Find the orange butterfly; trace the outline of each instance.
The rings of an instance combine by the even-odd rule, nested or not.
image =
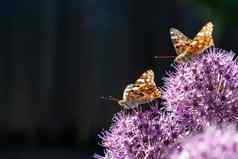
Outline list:
[[[154,74],[153,70],[148,70],[142,74],[136,81],[136,82],[132,84],[128,84],[125,89],[121,100],[117,100],[118,102],[118,104],[127,109],[138,107],[138,105],[153,101],[154,100],[158,98],[160,98],[161,94],[160,90],[157,87],[154,81]]]
[[[209,22],[204,26],[202,28],[193,39],[190,39],[181,32],[178,30],[174,28],[170,28],[170,31],[171,39],[177,54],[177,57],[175,58],[175,62],[180,63],[182,63],[186,61],[194,56],[201,54],[203,51],[210,47],[214,45],[214,42],[212,36],[213,28],[213,24],[210,22]]]

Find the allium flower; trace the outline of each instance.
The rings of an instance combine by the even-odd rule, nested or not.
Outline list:
[[[152,108],[145,111],[138,111],[133,113],[129,115],[122,112],[116,114],[114,119],[114,123],[109,131],[104,132],[102,139],[102,145],[105,147],[106,151],[105,157],[96,156],[96,158],[103,159],[107,159],[107,155],[112,159],[159,159],[166,158],[168,151],[171,147],[177,147],[176,141],[181,135],[184,129],[183,125],[176,122],[173,115],[166,115],[156,108]]]
[[[169,110],[174,112],[183,122],[187,122],[194,128],[203,128],[212,123],[218,124],[229,121],[237,122],[238,116],[238,66],[236,61],[232,60],[234,56],[233,52],[229,52],[216,48],[210,48],[205,51],[205,53],[195,58],[191,61],[187,63],[182,64],[175,66],[175,73],[170,73],[169,77],[165,78],[165,85],[163,94],[162,98],[166,100],[166,104]]]
[[[171,159],[237,159],[238,157],[238,133],[235,129],[234,127],[230,126],[220,129],[213,127],[209,127],[205,132],[193,137],[183,140],[185,141],[181,144],[182,148],[181,152],[175,152],[172,156],[171,154]]]

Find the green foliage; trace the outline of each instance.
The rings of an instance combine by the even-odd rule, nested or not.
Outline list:
[[[211,14],[211,15],[215,17],[219,17],[219,19],[222,23],[232,25],[238,25],[238,11],[237,13],[238,7],[238,1],[236,0],[200,0],[191,2],[201,6],[202,7],[207,8]]]

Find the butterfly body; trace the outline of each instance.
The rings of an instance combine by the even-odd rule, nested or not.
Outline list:
[[[137,79],[135,83],[127,85],[124,91],[122,99],[118,101],[119,105],[127,109],[138,107],[138,105],[153,101],[154,100],[158,98],[160,98],[161,94],[160,90],[157,87],[154,81],[154,72],[151,70],[149,70],[147,71],[141,75],[139,79]]]
[[[175,62],[180,63],[181,63],[185,62],[193,57],[198,55],[208,48],[214,45],[214,42],[212,36],[213,28],[213,24],[210,22],[209,22],[201,29],[193,39],[190,39],[181,32],[178,30],[174,28],[171,28],[170,31],[171,39],[177,54],[177,57],[175,58]]]

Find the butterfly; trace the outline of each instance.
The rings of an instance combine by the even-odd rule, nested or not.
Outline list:
[[[170,28],[170,32],[171,40],[175,49],[176,53],[177,53],[177,57],[175,58],[175,62],[180,63],[186,62],[187,61],[193,57],[200,54],[205,50],[210,47],[214,45],[214,42],[212,37],[213,27],[214,26],[211,22],[207,22],[202,28],[196,35],[193,39],[190,39],[177,29],[173,28]]]
[[[138,105],[153,101],[154,100],[161,97],[161,93],[159,89],[157,87],[155,82],[154,81],[154,74],[153,70],[150,69],[143,73],[135,82],[136,83],[128,84],[126,87],[123,93],[123,95],[122,99],[118,101],[118,104],[127,109],[138,107]]]

